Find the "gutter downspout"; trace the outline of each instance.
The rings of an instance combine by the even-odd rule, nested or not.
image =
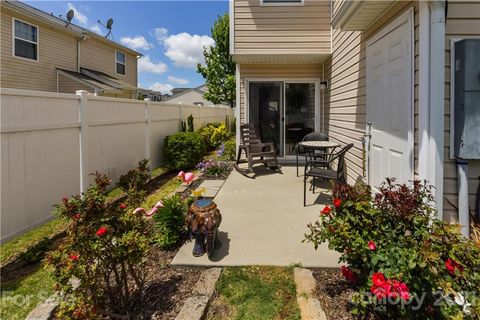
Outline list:
[[[429,114],[430,126],[430,149],[429,155],[434,156],[429,163],[429,176],[435,187],[435,196],[437,200],[436,207],[438,211],[438,218],[443,220],[443,177],[444,155],[444,119],[445,115],[444,108],[445,102],[444,98],[445,84],[445,0],[438,0],[429,2],[431,11],[430,18],[430,86],[429,94],[430,106]]]
[[[457,158],[456,162],[457,164],[457,172],[458,194],[458,203],[459,223],[461,227],[461,232],[466,238],[470,238],[470,219],[469,215],[468,182],[468,161],[463,159]]]
[[[445,66],[444,62],[445,48],[445,2],[441,0],[427,2],[423,0],[419,2],[420,13],[419,40],[419,126],[419,151],[418,174],[419,179],[424,180],[435,186],[434,193],[436,199],[437,219],[443,219],[443,164],[444,142],[444,92],[445,88],[444,75]]]
[[[80,43],[85,41],[89,38],[85,35],[83,35],[83,37],[79,40],[77,40],[77,72],[80,73],[81,64],[80,53]]]

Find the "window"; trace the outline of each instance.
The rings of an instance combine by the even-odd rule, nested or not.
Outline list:
[[[14,19],[14,30],[13,37],[14,35],[13,52],[14,56],[34,60],[38,60],[38,29],[37,27],[21,21]]]
[[[125,75],[125,54],[121,52],[117,51],[116,52],[116,73],[118,74]]]
[[[277,5],[282,6],[303,6],[304,4],[304,0],[261,0],[261,5],[270,6],[268,5],[273,6]]]

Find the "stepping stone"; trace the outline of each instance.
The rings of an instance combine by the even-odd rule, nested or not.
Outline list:
[[[202,196],[208,198],[214,198],[223,185],[225,181],[226,180],[204,180],[200,185],[195,191],[196,192],[203,188],[207,191],[204,192]]]
[[[183,193],[187,188],[187,186],[182,185],[180,186],[175,189],[175,193]]]
[[[311,271],[307,269],[301,268],[294,268],[294,278],[296,286],[297,302],[299,306],[302,320],[327,320],[326,315],[321,306],[319,300],[314,297],[316,286],[316,282]]]
[[[202,272],[200,277],[192,291],[192,296],[187,299],[179,313],[175,319],[178,320],[199,320],[203,319],[207,310],[208,304],[213,295],[215,291],[215,285],[219,278],[221,274],[222,268],[211,268]]]

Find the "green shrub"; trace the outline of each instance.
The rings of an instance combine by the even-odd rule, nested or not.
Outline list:
[[[176,170],[185,170],[194,167],[202,158],[205,152],[205,145],[204,140],[200,134],[195,132],[180,132],[168,137],[165,140],[163,151],[164,153],[164,159],[168,168]]]
[[[148,159],[144,159],[139,161],[137,167],[129,171],[125,174],[120,176],[119,181],[117,185],[128,195],[126,204],[130,207],[134,207],[139,206],[144,199],[146,195],[145,186],[151,177],[150,172],[150,168]]]
[[[233,161],[235,160],[236,152],[236,142],[234,139],[230,139],[223,144],[223,151],[219,158],[222,160],[229,161]]]
[[[370,187],[361,185],[353,186],[336,184],[333,189],[333,206],[328,205],[321,211],[320,220],[309,226],[310,232],[306,237],[316,248],[320,243],[328,242],[328,246],[341,254],[340,261],[347,263],[349,267],[342,267],[342,274],[356,287],[356,293],[352,300],[355,304],[352,313],[361,315],[361,318],[414,319],[457,319],[470,318],[477,319],[480,315],[480,301],[478,297],[478,291],[480,287],[480,247],[460,234],[458,226],[448,224],[435,218],[431,188],[415,180],[412,187],[394,184],[390,178],[379,190],[378,194],[372,199]]]
[[[228,130],[225,124],[222,124],[218,127],[216,129],[215,127],[211,136],[211,144],[214,148],[218,148],[223,143],[228,140],[231,136],[230,132]]]
[[[198,130],[198,133],[201,134],[204,139],[206,147],[207,150],[210,151],[214,150],[214,149],[219,146],[216,146],[212,144],[212,135],[214,134],[214,130],[222,125],[223,124],[219,122],[215,122],[213,123],[209,123],[204,127]]]
[[[157,232],[156,241],[162,248],[170,248],[177,244],[186,231],[185,222],[187,211],[186,203],[177,194],[169,197],[162,199],[163,206],[158,209],[157,213],[153,215],[153,219],[155,222],[155,228]]]
[[[56,208],[56,214],[60,217],[69,221],[66,231],[66,236],[62,244],[48,255],[45,261],[47,266],[53,267],[57,283],[56,288],[67,293],[57,312],[57,319],[100,319],[106,314],[114,314],[125,315],[133,303],[142,298],[143,288],[147,269],[144,268],[145,260],[153,230],[150,223],[141,212],[134,213],[123,203],[108,202],[105,193],[107,186],[111,183],[107,176],[96,173],[96,185],[90,187],[84,194],[75,196],[70,199],[65,198]],[[78,289],[74,290],[71,282],[72,277],[80,280]]]
[[[193,120],[194,120],[192,115],[190,114],[187,119],[187,124],[188,126],[187,131],[190,132],[194,132],[194,124]]]

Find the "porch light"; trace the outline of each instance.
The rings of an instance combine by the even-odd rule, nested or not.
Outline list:
[[[326,90],[328,87],[328,81],[321,81],[320,84],[320,90]]]

